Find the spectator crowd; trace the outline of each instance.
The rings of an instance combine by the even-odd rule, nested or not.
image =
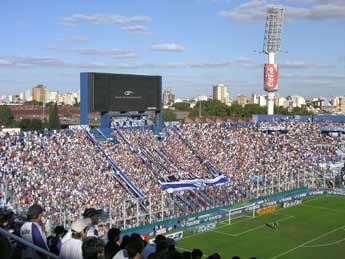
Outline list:
[[[93,208],[89,208],[85,210],[81,217],[75,220],[68,231],[62,226],[55,227],[54,234],[48,237],[43,222],[45,213],[49,213],[43,207],[38,204],[34,204],[28,208],[26,218],[20,224],[15,224],[14,213],[0,209],[0,227],[30,243],[30,246],[14,240],[4,235],[0,234],[0,257],[8,259],[46,259],[54,254],[56,258],[65,259],[170,259],[201,259],[204,253],[199,249],[188,251],[179,252],[175,247],[176,243],[174,239],[168,238],[162,235],[157,235],[153,243],[148,244],[139,234],[134,233],[129,236],[125,234],[120,241],[121,231],[117,228],[112,228],[108,231],[106,239],[101,237],[97,229],[97,225],[99,221],[100,211]],[[220,259],[220,255],[216,253],[206,258],[211,259]]]
[[[290,182],[296,186],[296,179],[301,172],[324,174],[329,173],[333,164],[342,161],[338,153],[339,147],[344,145],[344,138],[322,134],[320,128],[325,125],[340,125],[321,122],[285,122],[281,125],[287,132],[274,131],[269,133],[259,129],[277,125],[273,123],[263,123],[259,125],[250,123],[239,127],[235,124],[187,124],[163,129],[165,137],[156,136],[152,131],[140,129],[113,130],[113,134],[119,143],[108,141],[99,141],[99,145],[94,145],[82,130],[64,130],[53,132],[0,133],[0,182],[4,188],[2,198],[18,213],[25,212],[33,202],[41,204],[47,212],[46,225],[47,231],[52,233],[52,226],[60,225],[69,226],[83,214],[85,207],[97,207],[106,212],[109,217],[108,227],[114,223],[121,228],[128,228],[212,207],[229,204],[267,193],[262,186],[273,186],[272,192],[281,191],[292,186],[277,186],[278,182]],[[207,164],[211,164],[217,173],[228,177],[229,183],[221,186],[205,187],[193,193],[182,191],[178,197],[162,191],[161,183],[195,179],[209,179],[214,177]],[[146,197],[139,200],[108,162],[104,154],[108,156],[128,178]]]

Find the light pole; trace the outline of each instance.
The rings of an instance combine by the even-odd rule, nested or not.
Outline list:
[[[278,67],[275,63],[275,55],[280,52],[281,36],[282,26],[284,14],[284,9],[279,7],[270,7],[267,9],[266,26],[265,31],[263,51],[268,57],[268,62],[264,66],[264,89],[267,93],[267,104],[268,110],[267,115],[274,115],[274,92],[278,90]]]

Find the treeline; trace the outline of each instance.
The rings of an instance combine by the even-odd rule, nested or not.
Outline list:
[[[49,119],[47,120],[33,119],[26,119],[16,120],[13,116],[12,112],[9,106],[1,106],[0,109],[0,126],[8,127],[13,128],[20,128],[25,131],[36,130],[42,130],[47,129],[52,130],[61,128],[61,125],[59,117],[56,103],[52,103],[48,105],[49,109]]]
[[[240,105],[234,101],[231,106],[227,106],[227,105],[216,100],[211,100],[207,101],[203,101],[197,102],[194,108],[190,108],[190,103],[176,103],[174,107],[176,111],[185,111],[189,112],[188,117],[200,117],[229,116],[246,117],[250,117],[254,114],[267,114],[267,106],[260,106],[257,104],[248,104],[244,106]],[[313,113],[307,110],[306,107],[297,107],[290,110],[286,108],[280,107],[275,107],[275,114],[292,115],[312,115]],[[176,120],[176,112],[169,110],[163,110],[163,117],[164,121],[171,121]]]

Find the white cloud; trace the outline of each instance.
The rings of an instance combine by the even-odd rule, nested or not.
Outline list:
[[[208,61],[204,62],[198,62],[190,63],[189,66],[192,67],[202,68],[205,67],[211,68],[212,67],[224,67],[229,66],[234,63],[232,62],[234,61]]]
[[[86,49],[78,48],[74,49],[57,47],[49,47],[46,49],[53,51],[62,52],[77,53],[81,55],[100,56],[107,56],[111,57],[115,59],[130,59],[135,58],[137,57],[136,53],[132,52],[128,50],[118,49]]]
[[[0,62],[0,66],[11,66],[24,68],[36,66],[59,66],[64,65],[64,62],[58,59],[46,57],[40,57],[20,56],[16,56],[10,57],[12,56],[8,57],[0,57],[0,60],[2,60],[2,62]]]
[[[322,81],[345,81],[345,75],[331,74],[308,74],[290,73],[284,73],[279,76],[282,78],[283,78],[295,80],[303,80]]]
[[[280,67],[287,68],[295,69],[304,68],[302,69],[309,68],[328,68],[332,67],[331,65],[323,64],[311,63],[307,63],[303,61],[292,61],[286,60],[288,61],[283,61],[278,64]]]
[[[49,57],[12,56],[7,57],[0,56],[0,67],[15,67],[20,68],[43,67],[85,68],[95,68],[104,69],[108,68],[125,69],[149,69],[172,68],[178,69],[195,68],[211,68],[230,67],[232,66],[247,69],[263,69],[263,64],[257,62],[249,57],[241,57],[236,59],[230,60],[197,61],[191,62],[174,62],[152,63],[116,63],[118,64],[99,62],[70,62],[55,58]],[[300,61],[284,61],[280,63],[280,67],[287,69],[293,69],[320,68],[331,67],[331,66],[320,64],[311,64]]]
[[[183,52],[185,47],[179,44],[173,43],[165,43],[163,44],[155,44],[151,46],[151,49],[157,51],[161,51],[178,52]]]
[[[344,1],[327,1],[326,3],[323,1],[310,1],[313,5],[309,7],[295,7],[284,5],[279,5],[277,6],[285,8],[285,19],[290,20],[298,20],[302,19],[307,20],[345,20],[345,6]],[[275,5],[276,1],[272,0],[251,0],[247,2],[229,10],[219,12],[219,15],[227,18],[232,20],[243,21],[261,21],[265,19],[266,15],[267,7]]]
[[[127,25],[129,26],[125,26],[121,27],[121,30],[127,32],[131,34],[150,35],[153,34],[148,30],[147,26],[141,25]]]
[[[138,31],[142,32],[147,31],[147,27],[142,25],[131,25],[127,26],[121,27],[121,30],[131,32],[138,32]]]
[[[287,2],[303,3],[312,4],[343,4],[345,3],[344,0],[287,0]]]
[[[110,67],[108,64],[102,63],[87,62],[81,63],[77,63],[67,62],[56,58],[46,57],[21,56],[9,56],[5,57],[0,57],[0,59],[4,62],[0,63],[0,67],[14,67],[21,68],[44,67],[60,67],[67,68],[65,67],[86,68],[105,68]]]
[[[88,41],[89,40],[85,37],[77,36],[69,36],[71,37],[57,38],[56,41],[61,42],[80,43],[84,43]]]
[[[94,14],[90,15],[80,14],[75,14],[73,15],[68,17],[64,17],[61,19],[61,23],[65,25],[74,25],[82,23],[101,24],[119,24],[121,25],[133,23],[147,23],[151,21],[151,18],[147,16],[125,16],[109,14]]]
[[[0,66],[5,65],[11,65],[11,62],[7,59],[3,58],[1,59],[0,60]]]

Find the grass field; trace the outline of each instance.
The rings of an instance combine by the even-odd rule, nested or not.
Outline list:
[[[253,256],[259,259],[274,259],[278,258],[283,259],[332,259],[345,258],[345,197],[333,196],[315,196],[303,200],[303,204],[297,206],[284,209],[279,209],[272,213],[261,215],[254,218],[242,218],[234,219],[231,225],[220,222],[215,230],[193,235],[189,235],[186,231],[184,238],[177,242],[177,247],[181,250],[191,250],[194,248],[199,248],[207,255],[217,252],[221,255],[223,259],[231,259],[235,254],[242,259],[248,259]],[[274,230],[265,224],[272,223],[273,219],[279,221],[279,230]]]

